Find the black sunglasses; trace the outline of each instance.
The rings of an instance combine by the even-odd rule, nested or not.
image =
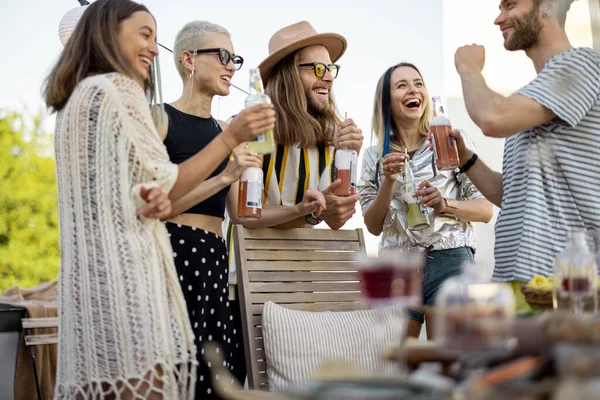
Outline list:
[[[299,64],[298,67],[312,67],[316,77],[321,78],[325,76],[327,69],[335,80],[339,72],[340,66],[336,64],[325,65],[324,63],[318,62],[311,63],[307,63]]]
[[[236,70],[238,70],[242,67],[244,60],[241,56],[231,54],[227,49],[221,48],[211,48],[207,49],[203,49],[189,50],[189,53],[195,55],[203,53],[218,53],[220,62],[224,65],[227,65],[231,61],[232,61]]]

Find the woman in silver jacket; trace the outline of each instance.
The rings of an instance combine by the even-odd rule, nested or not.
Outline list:
[[[377,236],[383,233],[379,246],[381,252],[388,250],[397,250],[406,252],[421,251],[427,253],[425,269],[422,273],[424,306],[432,306],[439,288],[445,280],[460,273],[460,266],[463,262],[472,260],[475,248],[475,231],[472,222],[489,222],[493,214],[492,206],[459,169],[440,171],[435,168],[434,154],[427,139],[432,118],[432,108],[429,94],[422,76],[416,66],[408,63],[401,63],[389,68],[379,80],[376,91],[372,121],[373,133],[378,139],[379,145],[368,148],[363,156],[361,178],[359,184],[361,205],[365,224],[370,233]],[[403,171],[406,160],[419,186],[415,196],[420,204],[432,209],[432,223],[430,227],[419,231],[410,230],[402,200]],[[423,323],[426,318],[428,338],[433,331],[431,319],[423,311],[411,310],[407,336],[418,337]],[[389,113],[389,153],[381,156],[384,149],[386,113]],[[466,134],[461,132],[466,142],[472,145]]]

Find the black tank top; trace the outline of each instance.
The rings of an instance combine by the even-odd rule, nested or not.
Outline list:
[[[171,161],[177,164],[181,163],[194,155],[210,143],[222,130],[218,123],[212,116],[209,118],[204,118],[184,113],[165,103],[165,110],[168,115],[168,131],[164,143],[166,147]],[[200,203],[183,212],[188,213],[201,214],[223,218],[225,210],[226,198],[231,187],[227,186],[216,194]],[[211,178],[217,175],[223,171],[228,163],[226,158],[209,177]]]

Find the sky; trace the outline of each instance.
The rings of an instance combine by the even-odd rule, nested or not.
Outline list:
[[[502,141],[484,137],[468,118],[461,99],[460,80],[454,68],[453,57],[457,47],[475,42],[486,47],[487,60],[484,75],[490,87],[507,95],[533,79],[535,70],[523,52],[509,53],[503,48],[500,30],[492,23],[498,12],[499,0],[357,0],[295,3],[270,0],[207,2],[188,0],[159,1],[149,0],[143,2],[157,19],[158,42],[172,49],[175,35],[184,24],[193,20],[207,20],[221,25],[231,31],[235,52],[245,58],[244,66],[235,75],[232,82],[246,90],[248,83],[249,69],[256,67],[268,54],[268,42],[272,34],[283,27],[302,20],[308,20],[318,32],[337,32],[348,38],[348,49],[339,62],[341,69],[333,87],[340,114],[347,113],[365,133],[365,148],[370,144],[370,123],[376,82],[388,67],[401,61],[410,61],[421,69],[431,95],[439,95],[451,102],[450,116],[457,127],[466,127],[481,154],[493,168],[500,170]],[[2,0],[0,4],[0,55],[0,110],[12,110],[34,114],[44,110],[40,87],[62,49],[58,34],[58,26],[63,14],[80,4],[75,0],[57,0],[33,2],[18,0]],[[592,46],[587,0],[574,1],[567,22],[567,31],[575,46]],[[170,103],[179,97],[182,87],[171,53],[161,49],[160,57],[164,100]],[[224,120],[241,110],[246,95],[232,88],[231,95],[213,100],[213,116]],[[493,244],[493,224],[487,224],[478,234],[478,242],[489,250]],[[368,252],[375,253],[378,240],[364,229]],[[364,227],[358,205],[356,214],[344,228]],[[44,124],[45,129],[52,131],[55,119],[49,115]]]

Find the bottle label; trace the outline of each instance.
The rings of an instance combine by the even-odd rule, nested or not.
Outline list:
[[[267,141],[267,138],[266,133],[261,133],[253,139],[254,142],[258,142],[263,143]]]
[[[455,149],[456,149],[455,143],[455,139],[453,137],[449,136],[448,137],[448,144],[450,148]]]
[[[427,215],[429,213],[428,209],[425,205],[421,204],[419,204],[419,208],[421,215]],[[424,196],[419,196],[415,199],[417,199],[417,201],[421,200],[423,197]]]
[[[356,160],[352,160],[351,162],[350,160],[350,187],[354,188],[357,187],[357,164]]]
[[[247,183],[246,202],[246,206],[254,208],[262,209],[262,181],[248,181]]]

